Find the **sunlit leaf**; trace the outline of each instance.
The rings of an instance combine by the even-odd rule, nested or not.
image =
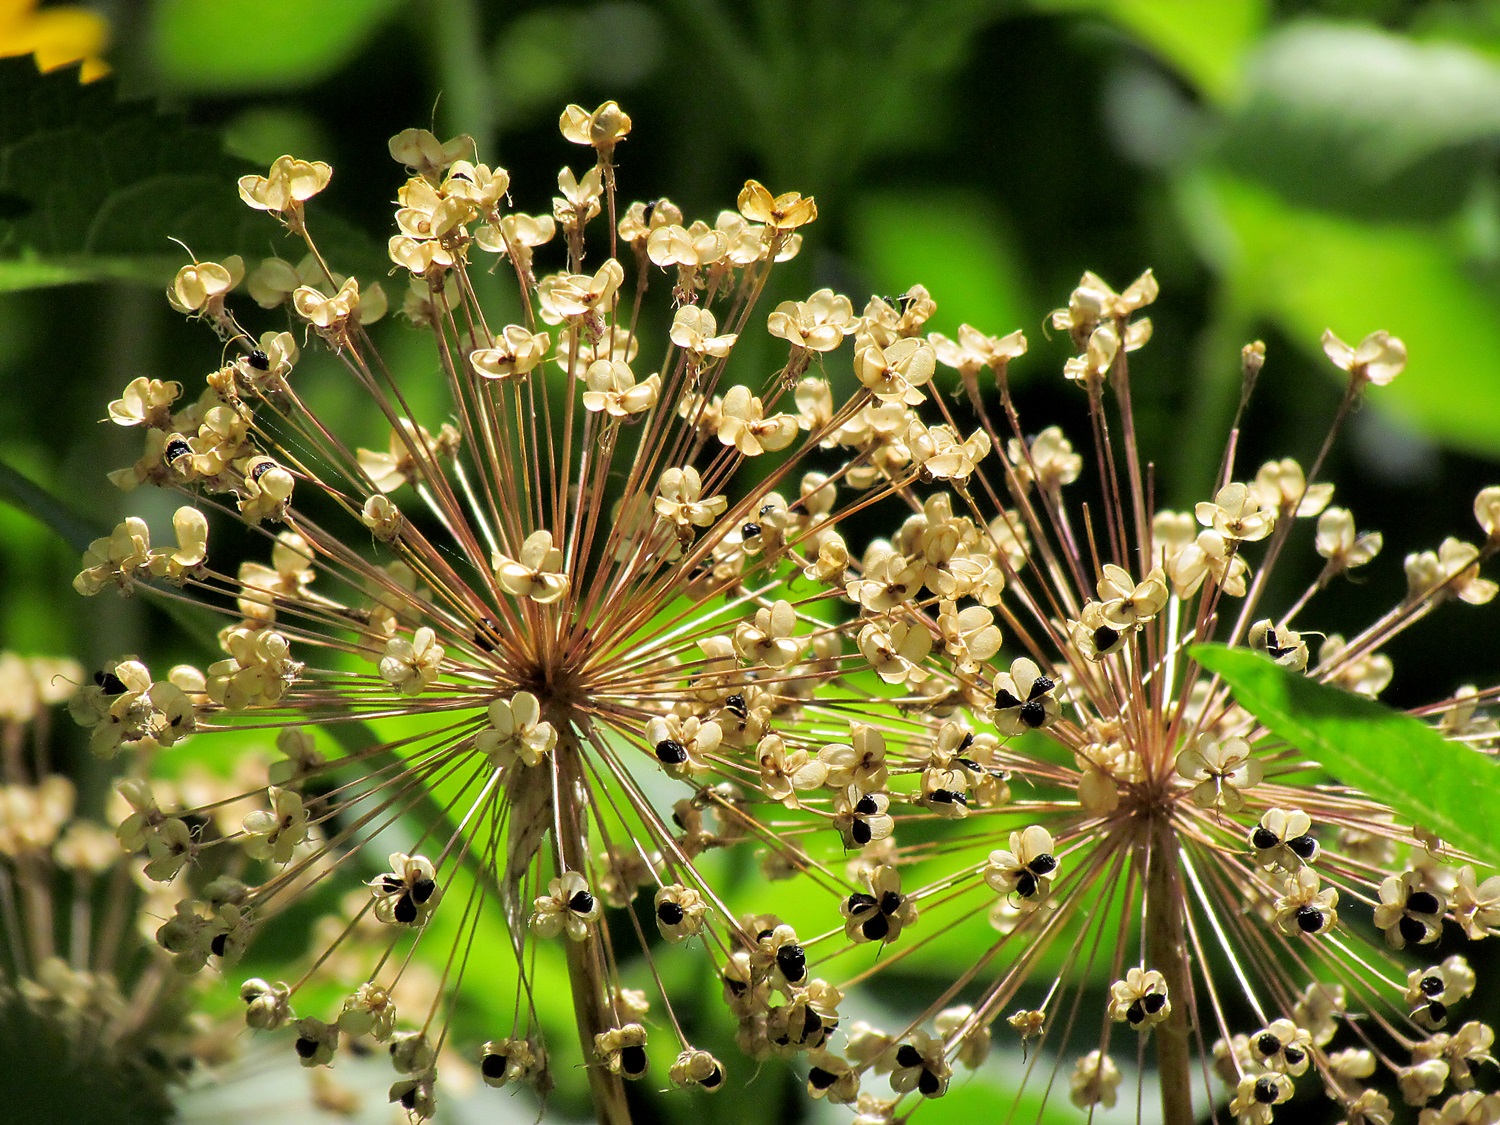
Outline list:
[[[1358,695],[1316,683],[1306,676],[1286,670],[1257,652],[1202,644],[1191,651],[1195,659],[1230,685],[1236,698],[1276,736],[1305,753],[1339,779],[1390,806],[1399,815],[1436,833],[1440,838],[1490,864],[1500,862],[1500,841],[1493,827],[1500,822],[1500,763],[1442,736],[1421,721]]]
[[[1466,199],[1476,174],[1490,167],[1493,141],[1500,133],[1500,64],[1455,43],[1421,43],[1373,28],[1346,24],[1294,23],[1265,38],[1247,68],[1244,85],[1219,146],[1219,160],[1245,178],[1272,185],[1288,199],[1367,216],[1439,217],[1453,213]]]
[[[1225,100],[1236,88],[1244,58],[1266,23],[1268,4],[1263,0],[1033,0],[1033,8],[1062,12],[1090,12],[1108,18],[1139,38],[1143,43],[1214,100]]]
[[[1250,317],[1266,317],[1322,364],[1318,341],[1325,327],[1353,342],[1382,327],[1405,341],[1411,358],[1404,374],[1393,383],[1370,394],[1376,408],[1391,409],[1438,441],[1483,455],[1500,453],[1500,321],[1493,315],[1500,292],[1473,272],[1460,249],[1439,231],[1403,224],[1379,224],[1289,205],[1271,191],[1219,173],[1183,182],[1179,193],[1185,215],[1204,252],[1224,276]],[[1344,376],[1327,364],[1329,378]]]
[[[39,74],[28,58],[0,59],[0,290],[104,278],[168,278],[184,253],[169,240],[179,237],[204,258],[248,244],[252,217],[236,198],[234,180],[247,169],[224,154],[217,134],[177,116],[158,114],[148,102],[119,102],[111,79],[81,86],[72,70]],[[263,226],[256,243],[265,246]]]
[[[193,0],[163,0],[158,4],[153,26],[154,59],[165,81],[177,87],[215,91],[273,89],[304,85],[327,76],[351,59],[388,18],[400,10],[395,0],[215,0],[210,4]]]

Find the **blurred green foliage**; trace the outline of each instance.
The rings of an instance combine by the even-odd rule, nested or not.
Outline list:
[[[1271,356],[1243,436],[1243,465],[1274,455],[1311,459],[1341,390],[1317,343],[1325,326],[1352,341],[1383,327],[1408,341],[1411,366],[1359,414],[1327,471],[1361,523],[1387,531],[1380,573],[1327,608],[1329,632],[1401,597],[1400,557],[1453,533],[1475,535],[1467,506],[1500,455],[1500,2],[1314,2],[1255,0],[676,0],[483,4],[473,0],[118,0],[97,5],[114,25],[116,79],[80,89],[69,72],[39,77],[24,59],[0,65],[0,458],[100,527],[123,510],[102,474],[133,459],[131,436],[99,422],[107,402],[136,374],[191,381],[216,364],[216,344],[168,310],[160,291],[185,256],[174,236],[203,259],[238,252],[251,262],[276,251],[275,229],[237,204],[233,179],[284,152],[331,161],[337,172],[314,217],[338,268],[379,279],[400,170],[386,156],[386,138],[409,125],[473,134],[483,159],[509,167],[518,208],[544,211],[565,150],[555,128],[562,105],[618,99],[636,120],[619,162],[627,198],[670,196],[692,217],[712,218],[748,176],[817,196],[822,214],[772,300],[831,285],[856,300],[925,283],[939,302],[935,328],[1026,329],[1033,353],[1012,367],[1028,427],[1076,417],[1075,390],[1057,378],[1066,340],[1049,340],[1042,321],[1089,267],[1120,287],[1151,265],[1162,283],[1155,338],[1136,364],[1136,409],[1164,501],[1181,504],[1205,494],[1238,393],[1239,345],[1264,336]],[[156,611],[108,597],[85,603],[70,591],[74,553],[22,512],[0,508],[0,644],[30,652],[73,652],[88,662],[139,648],[193,656],[192,643]],[[1417,703],[1469,681],[1494,683],[1500,663],[1485,612],[1445,608],[1442,628],[1398,645],[1391,703]],[[998,1076],[1012,1058],[925,1113],[929,1122],[999,1113]],[[763,1075],[759,1092],[720,1095],[716,1118],[762,1120],[780,1081]],[[379,418],[340,385],[318,385],[353,429],[383,445]],[[386,325],[383,339],[418,366],[423,352]],[[675,1098],[662,1111],[685,1121],[702,1110]]]

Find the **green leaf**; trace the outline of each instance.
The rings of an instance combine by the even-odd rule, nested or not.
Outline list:
[[[1341,383],[1345,377],[1322,359],[1318,342],[1325,327],[1354,344],[1374,329],[1385,329],[1405,341],[1411,356],[1406,372],[1391,385],[1370,392],[1369,399],[1445,444],[1482,455],[1500,454],[1500,323],[1494,315],[1500,287],[1477,276],[1461,249],[1441,232],[1408,224],[1367,222],[1326,212],[1292,206],[1267,189],[1228,175],[1210,173],[1178,181],[1178,202],[1202,252],[1222,274],[1247,316],[1269,318]]]
[[[1239,175],[1273,186],[1288,199],[1368,216],[1438,217],[1451,214],[1463,204],[1477,173],[1490,166],[1493,142],[1500,133],[1500,65],[1461,45],[1446,43],[1423,44],[1370,27],[1297,22],[1266,38],[1247,68],[1245,88],[1221,138],[1218,158]]]
[[[104,533],[40,486],[6,463],[0,461],[0,500],[29,515],[53,531],[80,555],[93,539]]]
[[[179,88],[216,92],[278,89],[309,84],[333,73],[355,56],[375,33],[401,7],[393,0],[212,0],[162,0],[157,4],[152,34],[155,62],[165,82]]]
[[[204,258],[231,252],[238,246],[265,245],[263,224],[252,242],[250,227],[254,219],[239,202],[234,181],[248,169],[224,154],[217,133],[159,113],[147,102],[118,102],[112,80],[81,85],[73,69],[39,74],[29,58],[0,58],[0,287],[9,288],[101,278],[168,277],[184,255],[169,239],[180,238]]]
[[[1108,18],[1124,28],[1214,100],[1223,101],[1236,89],[1245,56],[1268,20],[1266,0],[1033,0],[1032,7],[1045,11],[1092,13]]]
[[[1366,698],[1320,684],[1249,650],[1199,644],[1191,650],[1192,657],[1231,686],[1236,699],[1276,736],[1311,757],[1341,781],[1360,790],[1489,865],[1500,864],[1500,841],[1494,826],[1500,823],[1500,763],[1443,737],[1425,723]]]

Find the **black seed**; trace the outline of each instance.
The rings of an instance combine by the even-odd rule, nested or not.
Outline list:
[[[257,370],[264,371],[268,370],[270,365],[269,358],[265,352],[257,348],[251,351],[245,360],[249,366]]]
[[[872,829],[864,820],[854,820],[851,825],[850,836],[857,845],[864,846],[872,840]]]
[[[1020,701],[1006,689],[1001,688],[996,691],[995,700],[995,707],[1001,709],[1009,709],[1020,705]]]
[[[763,941],[771,936],[774,932],[774,928],[765,928],[758,932],[756,936],[757,942]]]
[[[295,1042],[295,1048],[296,1052],[301,1058],[308,1059],[313,1057],[317,1052],[319,1048],[319,1042],[315,1039],[303,1037],[299,1037]]]
[[[828,1090],[837,1080],[837,1076],[829,1071],[816,1067],[812,1067],[809,1072],[808,1080],[810,1085],[817,1090]]]
[[[101,690],[103,694],[112,696],[122,694],[127,690],[125,684],[112,672],[100,670],[94,673],[94,682]]]
[[[1446,987],[1446,981],[1441,977],[1433,975],[1423,977],[1419,984],[1420,992],[1429,997],[1440,996]]]
[[[1288,1064],[1294,1066],[1299,1065],[1305,1056],[1302,1049],[1294,1045],[1287,1045],[1284,1050],[1284,1056]]]
[[[216,934],[211,940],[210,945],[213,955],[223,958],[225,954],[228,932]]]
[[[776,957],[777,964],[784,977],[790,982],[794,983],[804,978],[806,974],[806,963],[805,952],[801,946],[796,944],[788,944],[781,947],[777,950]]]
[[[967,731],[957,750],[960,753],[968,749],[975,742],[975,734],[971,731]]]
[[[888,917],[882,913],[877,913],[862,924],[861,930],[865,938],[872,941],[884,940],[890,932],[890,925]]]
[[[930,800],[935,803],[951,804],[955,802],[957,794],[950,790],[940,788],[933,791],[930,795]]]
[[[1024,898],[1029,898],[1036,894],[1039,885],[1036,877],[1029,872],[1023,870],[1019,875],[1016,888],[1017,892]]]
[[[855,813],[867,816],[879,814],[879,806],[875,797],[871,795],[865,795],[855,804]]]
[[[1048,874],[1056,868],[1057,860],[1049,853],[1042,853],[1032,859],[1027,865],[1028,869],[1033,873],[1039,876]]]
[[[720,1068],[716,1066],[709,1075],[702,1079],[700,1084],[707,1089],[714,1089],[722,1083],[723,1079],[723,1074]]]
[[[490,1079],[499,1079],[505,1076],[509,1063],[507,1056],[500,1054],[486,1054],[481,1061],[481,1071],[484,1077]]]
[[[661,923],[668,926],[674,926],[680,924],[685,917],[685,913],[680,905],[671,901],[664,901],[657,906],[656,914]]]
[[[190,455],[192,451],[188,442],[181,438],[174,438],[167,443],[164,452],[164,461],[170,465],[182,457]]]
[[[1153,1015],[1160,1011],[1164,1006],[1167,998],[1165,994],[1153,992],[1143,997],[1141,1001],[1147,1013]]]
[[[1032,699],[1021,705],[1019,716],[1022,722],[1033,729],[1042,726],[1046,719],[1045,705],[1038,700]]]
[[[1260,1035],[1256,1041],[1257,1050],[1264,1056],[1273,1056],[1281,1050],[1281,1040],[1274,1034],[1268,1032]]]
[[[593,909],[594,899],[591,893],[586,890],[579,890],[568,901],[568,908],[578,914],[587,914]]]
[[[678,741],[671,739],[664,739],[657,744],[655,750],[656,755],[662,763],[672,765],[682,764],[687,761],[688,755],[684,746]]]
[[[725,977],[725,984],[729,991],[737,997],[743,995],[746,991],[748,987],[748,983],[731,978]]]
[[[917,1088],[924,1096],[934,1096],[940,1088],[941,1084],[937,1076],[929,1070],[924,1069],[919,1076]]]
[[[742,526],[741,531],[742,539],[750,539],[761,535],[762,529],[758,523],[748,522]]]
[[[880,903],[880,909],[883,914],[893,914],[900,909],[903,901],[903,896],[895,892],[886,892],[881,896]]]
[[[403,1092],[399,1099],[401,1105],[407,1109],[414,1109],[417,1095],[417,1087],[414,1086]]]
[[[725,706],[731,711],[742,719],[746,717],[748,713],[748,707],[743,695],[737,693],[729,696],[725,701]]]
[[[1295,652],[1297,646],[1283,646],[1272,643],[1269,643],[1269,634],[1268,640],[1267,653],[1276,659],[1280,659]]]
[[[642,218],[643,224],[649,226],[651,219],[660,200],[653,200],[646,203],[643,209]]]
[[[620,1051],[620,1059],[623,1072],[629,1077],[638,1077],[644,1074],[648,1067],[648,1059],[643,1046],[627,1046]]]
[[[1143,1006],[1141,1000],[1137,999],[1128,1008],[1126,1014],[1127,1020],[1132,1026],[1140,1024],[1145,1018],[1146,1014]]]
[[[393,894],[403,888],[405,884],[401,878],[388,872],[381,877],[381,889],[389,894]]]
[[[804,1042],[813,1039],[819,1035],[823,1028],[821,1018],[812,1007],[808,1006],[804,1010],[802,1037]]]
[[[1310,861],[1316,854],[1318,850],[1318,842],[1310,835],[1303,835],[1286,842],[1289,849],[1297,856],[1305,861]]]
[[[1299,928],[1306,934],[1315,934],[1324,926],[1324,914],[1315,907],[1304,905],[1295,912],[1295,919]]]
[[[499,636],[497,627],[493,619],[486,616],[479,618],[476,624],[473,637],[474,644],[484,652],[494,652],[498,644]]]
[[[1100,626],[1094,630],[1092,639],[1097,651],[1104,652],[1110,649],[1121,639],[1118,631],[1108,626]]]
[[[963,757],[955,758],[959,765],[972,772],[982,772],[982,768],[979,763],[969,758]]]
[[[1421,921],[1404,915],[1398,924],[1398,929],[1401,935],[1408,943],[1420,943],[1427,935],[1427,928]]]
[[[847,903],[848,911],[852,914],[877,906],[877,900],[871,895],[860,892],[855,892],[848,897]]]
[[[1445,1004],[1435,1000],[1428,1004],[1427,1009],[1429,1018],[1435,1025],[1440,1025],[1446,1021],[1448,1012]]]
[[[912,1044],[904,1044],[897,1050],[896,1061],[901,1067],[906,1068],[921,1066],[924,1062],[921,1054]]]
[[[1435,914],[1440,912],[1441,905],[1437,897],[1430,892],[1422,891],[1417,891],[1410,894],[1406,901],[1405,909],[1414,913],[1423,914]]]
[[[1055,687],[1054,681],[1045,676],[1038,676],[1033,683],[1028,696],[1028,701],[1033,701],[1050,691]]]
[[[415,903],[419,905],[423,904],[431,898],[436,889],[435,881],[423,878],[418,880],[411,885],[410,896]]]
[[[401,896],[394,909],[393,914],[396,921],[403,924],[413,924],[418,916],[418,910],[409,893]]]
[[[1278,1085],[1274,1080],[1268,1077],[1262,1077],[1256,1081],[1254,1088],[1254,1096],[1256,1101],[1267,1105],[1275,1103],[1279,1093]]]

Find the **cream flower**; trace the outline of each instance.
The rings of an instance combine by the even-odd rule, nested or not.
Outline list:
[[[1027,909],[1036,907],[1048,898],[1058,862],[1053,854],[1054,842],[1050,833],[1042,826],[1032,825],[1023,830],[1010,833],[1009,850],[997,850],[990,853],[983,874],[984,881],[1000,894],[1017,894]]]
[[[557,731],[550,722],[541,720],[540,704],[536,696],[526,691],[519,691],[507,700],[495,699],[489,705],[487,711],[489,726],[475,734],[475,749],[489,757],[491,765],[498,769],[505,769],[518,760],[528,767],[536,767],[557,743]]]
[[[1250,747],[1243,739],[1231,738],[1218,741],[1206,735],[1199,735],[1195,745],[1180,752],[1176,760],[1178,775],[1196,783],[1190,794],[1192,801],[1201,808],[1220,807],[1228,812],[1237,812],[1245,804],[1242,791],[1258,785],[1264,774],[1263,764],[1251,755]]]
[[[790,445],[798,432],[796,415],[778,413],[767,418],[760,398],[753,395],[747,386],[735,385],[724,397],[717,435],[722,444],[735,447],[743,456],[754,457],[768,451],[779,451]]]
[[[1108,1017],[1115,1022],[1125,1022],[1138,1032],[1147,1030],[1165,1021],[1171,1013],[1171,1004],[1165,979],[1159,971],[1131,967],[1123,980],[1116,981],[1111,985]]]
[[[536,899],[529,923],[532,933],[541,938],[552,938],[565,931],[570,941],[581,942],[589,936],[590,924],[597,921],[600,915],[599,901],[590,891],[583,875],[576,871],[567,871],[561,876],[550,881],[547,894]]]
[[[409,640],[402,636],[392,637],[387,643],[379,662],[380,676],[404,695],[416,695],[430,686],[437,678],[445,653],[444,647],[436,642],[434,630],[427,626],[420,626]]]
[[[1024,656],[1013,661],[1009,671],[996,674],[993,684],[996,728],[1004,735],[1017,735],[1046,726],[1060,717],[1060,703],[1057,696],[1055,680],[1042,674],[1036,663]]]
[[[323,190],[331,180],[332,168],[322,161],[309,162],[284,155],[272,162],[267,176],[252,175],[241,177],[238,183],[240,198],[251,208],[279,213],[300,213],[302,204]]]
[[[687,305],[677,309],[669,334],[671,341],[699,359],[707,357],[720,358],[727,356],[738,338],[736,334],[717,335],[717,325],[714,315],[708,310],[696,305]]]
[[[628,365],[621,361],[600,359],[590,365],[585,376],[587,389],[582,396],[583,406],[592,412],[603,412],[614,418],[625,418],[644,413],[656,405],[660,393],[661,377],[655,372],[642,382],[637,383]]]
[[[1229,541],[1252,542],[1262,539],[1269,535],[1275,524],[1276,509],[1263,507],[1259,492],[1242,483],[1229,483],[1219,490],[1213,502],[1199,502],[1195,508],[1195,515],[1200,524],[1211,529]]]
[[[293,791],[272,786],[267,789],[267,797],[271,806],[270,810],[257,810],[245,815],[243,822],[244,838],[242,846],[248,856],[282,866],[289,862],[296,847],[308,838],[308,817],[300,795]]]
[[[476,349],[469,353],[469,359],[475,373],[485,379],[502,380],[529,373],[544,360],[551,341],[548,333],[534,333],[521,325],[509,325],[502,330],[489,347]]]
[[[776,231],[788,231],[817,219],[817,207],[812,197],[803,197],[800,193],[792,192],[773,197],[769,191],[757,181],[749,180],[738,196],[738,209],[748,221],[762,223]]]
[[[792,636],[797,620],[795,611],[788,601],[780,600],[771,606],[758,609],[753,623],[741,622],[736,628],[733,642],[740,659],[748,664],[763,664],[771,668],[783,668],[797,660],[803,649],[803,642]]]
[[[826,287],[815,292],[805,301],[786,301],[778,305],[768,318],[768,330],[770,334],[810,351],[829,352],[838,348],[846,336],[854,332],[855,322],[852,305],[848,297],[836,294]]]
[[[1365,337],[1357,347],[1352,347],[1341,340],[1330,330],[1325,330],[1322,339],[1323,349],[1328,357],[1337,367],[1348,372],[1358,381],[1366,381],[1377,386],[1383,386],[1393,381],[1404,369],[1407,359],[1406,347],[1402,341],[1382,330],[1374,332]]]
[[[551,531],[537,530],[528,536],[522,545],[518,560],[497,552],[491,559],[498,582],[506,592],[518,597],[528,597],[533,601],[544,605],[562,598],[569,588],[569,578],[563,570],[563,552],[554,546]]]

